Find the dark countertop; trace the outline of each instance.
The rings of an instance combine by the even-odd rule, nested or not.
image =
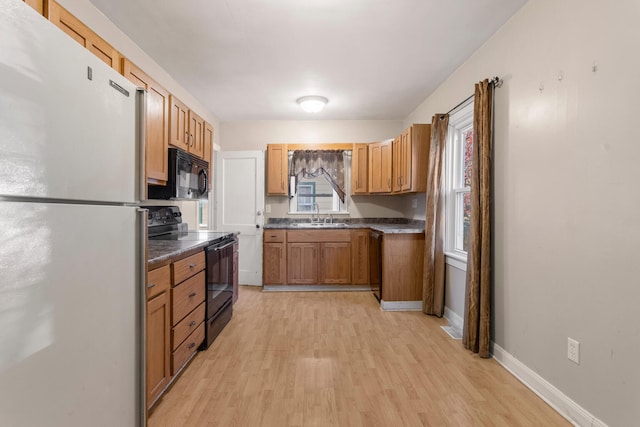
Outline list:
[[[220,239],[228,236],[240,234],[239,233],[229,232],[197,231],[178,236],[177,240],[148,240],[148,266],[161,262],[198,248],[203,248]]]
[[[299,230],[306,230],[341,229],[361,229],[366,228],[386,234],[420,234],[425,232],[424,225],[391,223],[346,223],[342,225],[337,225],[331,228],[330,224],[318,228],[300,227],[296,226],[291,223],[276,223],[274,224],[265,224],[263,229],[276,229]]]

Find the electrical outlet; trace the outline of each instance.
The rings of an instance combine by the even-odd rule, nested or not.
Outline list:
[[[271,213],[271,206],[270,204],[266,204],[265,207],[265,212],[267,213]]]
[[[568,351],[567,355],[568,359],[578,364],[581,362],[579,360],[580,356],[580,346],[579,342],[571,338],[568,338]]]

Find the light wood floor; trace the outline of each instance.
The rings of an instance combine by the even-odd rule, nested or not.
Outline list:
[[[233,319],[207,351],[199,353],[151,414],[149,426],[415,426],[569,426],[567,422],[492,359],[483,360],[463,349],[461,342],[452,339],[439,327],[444,321],[416,312],[382,312],[372,294],[364,292],[313,292],[263,293],[259,288],[241,287],[239,301],[234,307]]]

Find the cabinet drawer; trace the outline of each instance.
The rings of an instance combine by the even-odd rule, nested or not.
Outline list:
[[[175,325],[205,300],[205,272],[200,272],[179,285],[171,289],[172,297],[172,325]]]
[[[203,321],[189,337],[172,353],[171,362],[171,374],[175,375],[186,362],[193,353],[195,353],[200,345],[204,340],[205,330]]]
[[[189,314],[174,327],[171,332],[172,336],[172,350],[175,350],[197,327],[201,323],[205,320],[205,303],[201,303],[196,309]]]
[[[171,282],[170,267],[171,266],[167,265],[162,267],[148,272],[147,275],[146,298],[148,300],[163,292],[167,290],[171,287]]]
[[[270,242],[277,243],[284,242],[285,240],[285,236],[286,230],[265,230],[264,233],[264,242]]]
[[[173,274],[173,284],[174,286],[197,273],[205,269],[205,256],[204,251],[175,262],[172,264]]]

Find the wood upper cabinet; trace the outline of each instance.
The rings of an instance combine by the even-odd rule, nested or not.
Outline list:
[[[263,236],[263,283],[266,285],[285,285],[287,282],[287,277],[286,234],[286,230],[265,230]]]
[[[165,185],[168,178],[168,147],[169,93],[161,86],[139,68],[127,59],[123,58],[123,75],[134,84],[147,90],[146,122],[145,137],[146,167],[147,183]]]
[[[188,151],[189,146],[188,142],[189,130],[189,117],[188,119],[189,110],[187,106],[174,96],[170,94],[169,131],[169,144],[184,151]]]
[[[272,196],[288,196],[288,152],[286,144],[269,144],[267,147],[267,165],[266,172],[267,176],[266,191],[267,195]]]
[[[197,114],[193,110],[189,110],[189,133],[190,137],[189,146],[189,152],[194,155],[200,158],[204,158],[204,138],[205,134],[204,123],[204,119]]]
[[[146,408],[150,407],[167,385],[171,377],[170,370],[170,298],[169,294],[170,282],[170,271],[169,266],[165,266],[148,272],[147,281],[146,337]]]
[[[48,17],[51,22],[99,58],[116,71],[121,72],[121,54],[116,50],[103,39],[85,25],[73,15],[53,0],[48,0]]]
[[[351,255],[352,265],[351,270],[352,274],[351,283],[359,285],[368,285],[370,273],[369,266],[369,236],[370,232],[367,228],[362,230],[351,230]]]
[[[408,192],[425,192],[427,183],[428,164],[431,124],[413,124],[412,126],[404,130],[394,142],[394,167],[393,174],[394,178],[393,187],[393,192],[407,193]]]
[[[385,141],[383,142],[369,144],[369,193],[390,193],[392,190],[392,141]]]
[[[209,170],[211,176],[212,168],[212,158],[211,154],[213,149],[214,133],[214,129],[212,125],[206,122],[204,124],[204,152],[203,159],[209,163]]]
[[[34,9],[40,14],[46,17],[47,15],[46,0],[24,0],[25,3]]]
[[[191,110],[175,96],[170,95],[169,132],[169,144],[188,152],[200,158],[211,161],[205,158],[205,141],[206,133],[204,120],[198,114]],[[211,139],[213,138],[212,127],[211,129]]]
[[[369,152],[368,144],[354,144],[352,152],[352,173],[351,192],[353,195],[368,194],[369,190],[368,185],[368,150]]]

